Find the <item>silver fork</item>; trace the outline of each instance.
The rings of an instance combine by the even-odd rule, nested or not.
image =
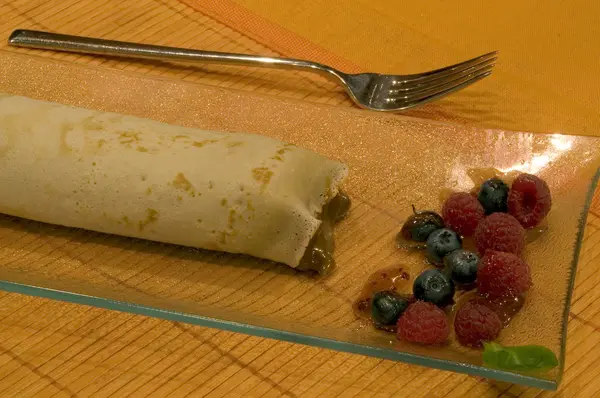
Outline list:
[[[14,46],[93,54],[133,57],[160,60],[189,61],[259,67],[270,67],[305,70],[319,73],[342,85],[355,103],[363,108],[379,111],[400,111],[424,104],[462,89],[490,75],[497,59],[497,52],[493,52],[453,65],[423,73],[406,75],[391,75],[372,73],[348,74],[322,64],[305,60],[267,57],[243,54],[226,53],[160,46],[100,39],[29,30],[15,30],[9,38],[8,43]]]

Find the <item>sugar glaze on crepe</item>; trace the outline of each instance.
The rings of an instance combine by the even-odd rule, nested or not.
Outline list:
[[[253,134],[216,132],[170,125],[146,119],[79,108],[0,93],[0,213],[48,223],[205,249],[245,254],[286,264],[298,269],[319,269],[327,266],[333,249],[331,225],[348,211],[349,199],[338,190],[347,173],[347,166],[311,151],[267,137]]]

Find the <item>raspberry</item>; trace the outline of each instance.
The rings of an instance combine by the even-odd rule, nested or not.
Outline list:
[[[452,194],[446,201],[443,206],[442,212],[442,216],[446,225],[459,234],[463,236],[472,236],[478,224],[484,217],[484,210],[481,204],[474,195],[464,192]]]
[[[479,223],[475,231],[474,239],[478,252],[484,255],[487,250],[492,250],[520,254],[525,246],[525,231],[517,219],[506,213],[492,213]]]
[[[446,341],[450,332],[448,321],[444,312],[434,304],[422,301],[418,301],[410,304],[400,318],[397,325],[398,329],[397,335],[398,339],[424,344],[440,344]]]
[[[547,183],[535,175],[527,174],[520,174],[514,181],[509,192],[508,199],[508,212],[512,215],[520,222],[523,227],[528,228],[535,226],[541,222],[549,212],[552,204],[551,194]]]
[[[480,267],[477,278],[477,286],[480,293],[492,299],[502,297],[513,297],[518,296],[526,292],[530,286],[530,270],[528,265],[515,254],[490,250],[488,250],[482,258],[480,262]]]
[[[502,323],[498,315],[490,308],[476,301],[468,301],[457,311],[454,322],[454,327],[456,336],[460,344],[472,347],[481,347],[484,341],[491,341],[497,338],[502,328]]]

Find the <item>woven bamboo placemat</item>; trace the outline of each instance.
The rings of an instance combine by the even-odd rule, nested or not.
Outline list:
[[[596,197],[589,218],[569,323],[566,371],[559,392],[553,393],[515,386],[494,384],[468,376],[227,332],[14,294],[0,293],[0,396],[88,397],[117,396],[211,396],[269,396],[310,397],[314,396],[421,397],[537,397],[592,397],[600,394],[600,362],[595,352],[600,339],[600,316],[596,302],[600,293],[595,287],[600,280],[600,200]],[[0,5],[0,37],[6,37],[14,28],[32,28],[124,40],[226,51],[281,55],[276,51],[198,11],[176,0],[103,1],[99,0],[4,0]],[[351,106],[345,95],[325,80],[307,74],[209,66],[197,68],[103,58],[8,48],[2,39],[0,51],[26,52],[73,62],[177,78],[194,82],[342,106]]]

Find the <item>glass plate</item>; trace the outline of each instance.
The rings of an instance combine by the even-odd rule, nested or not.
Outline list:
[[[350,217],[336,227],[336,269],[325,278],[297,272],[284,266],[247,257],[191,249],[47,225],[5,216],[0,217],[0,289],[167,319],[427,366],[547,389],[557,389],[564,363],[568,309],[587,212],[595,188],[600,157],[600,138],[482,130],[357,110],[289,101],[182,82],[87,67],[0,51],[0,91],[68,104],[147,117],[174,124],[220,130],[253,132],[276,137],[348,163],[351,173],[344,187],[354,201]],[[548,220],[549,231],[527,246],[526,257],[532,268],[533,285],[524,308],[501,334],[499,342],[506,345],[542,344],[556,352],[561,365],[547,375],[533,376],[483,367],[480,352],[462,348],[454,343],[442,349],[405,344],[367,325],[355,316],[352,305],[370,274],[379,269],[392,266],[403,267],[413,277],[425,266],[422,258],[394,248],[394,237],[413,205],[423,209],[439,209],[441,191],[472,189],[472,171],[492,167],[504,171],[518,170],[541,175],[550,185],[555,201]]]

